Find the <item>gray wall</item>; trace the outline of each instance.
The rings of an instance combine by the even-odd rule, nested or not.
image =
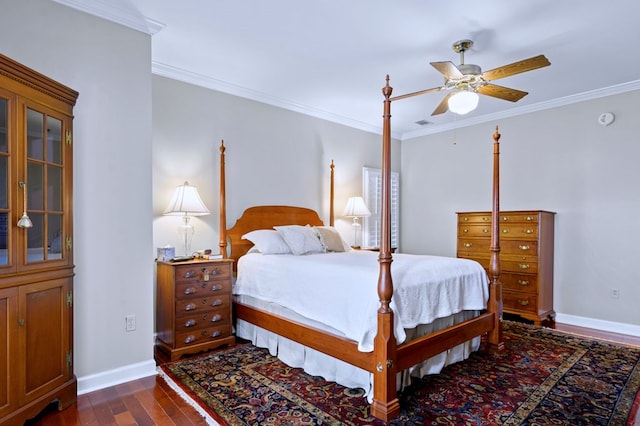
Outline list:
[[[544,209],[556,212],[555,237],[554,305],[562,320],[576,321],[573,316],[636,325],[627,331],[640,331],[640,314],[636,304],[640,297],[640,273],[638,269],[640,232],[636,217],[640,207],[640,168],[637,163],[640,156],[640,122],[637,116],[640,105],[640,90],[523,115],[438,134],[402,141],[402,250],[455,256],[456,230],[456,211],[491,210],[492,135],[499,124],[501,135],[501,205],[504,210]],[[600,114],[609,111],[615,113],[616,119],[608,128],[597,123]],[[610,298],[611,288],[620,289],[620,299]]]

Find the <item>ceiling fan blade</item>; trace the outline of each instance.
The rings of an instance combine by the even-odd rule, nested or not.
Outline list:
[[[444,113],[448,111],[448,101],[449,99],[455,92],[452,91],[447,94],[432,113],[431,116],[438,115]]]
[[[431,62],[430,64],[437,70],[441,73],[448,79],[459,79],[463,77],[463,75],[457,67],[452,62],[448,61],[441,62]]]
[[[481,94],[513,102],[515,102],[519,100],[529,93],[515,89],[491,84],[487,84],[477,89],[477,92]]]
[[[524,72],[533,70],[551,65],[549,61],[544,55],[540,55],[503,66],[485,72],[481,75],[485,80],[490,81],[495,80]]]

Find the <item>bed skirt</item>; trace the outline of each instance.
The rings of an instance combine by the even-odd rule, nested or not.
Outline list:
[[[236,336],[251,341],[255,346],[267,348],[272,356],[276,356],[283,362],[292,367],[301,368],[309,374],[314,375],[350,388],[362,388],[370,404],[373,398],[373,375],[369,372],[324,354],[242,320],[237,320],[235,326]],[[411,382],[411,377],[421,377],[428,374],[437,374],[447,365],[467,359],[471,353],[479,348],[481,337],[476,337],[471,340],[456,346],[397,374],[397,391],[401,390]],[[318,322],[310,320],[276,304],[262,301],[246,296],[235,295],[235,300],[240,303],[258,308],[305,324],[339,336],[344,336],[341,332]],[[407,339],[419,337],[469,319],[477,315],[478,311],[463,311],[451,316],[437,319],[432,323],[407,330]]]

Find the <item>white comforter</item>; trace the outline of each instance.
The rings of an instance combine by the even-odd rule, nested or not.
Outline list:
[[[377,283],[379,272],[378,253],[357,250],[344,253],[327,253],[298,256],[290,255],[265,255],[258,253],[250,253],[239,259],[237,279],[232,292],[238,295],[248,295],[270,302],[275,302],[310,319],[324,323],[340,331],[347,337],[358,342],[359,351],[368,352],[373,351],[373,340],[377,331],[377,311],[380,305],[377,293]],[[391,306],[395,314],[395,336],[399,344],[406,339],[405,330],[466,310],[480,310],[485,308],[488,297],[488,281],[486,273],[479,263],[465,259],[420,255],[394,254],[391,267],[394,290]]]

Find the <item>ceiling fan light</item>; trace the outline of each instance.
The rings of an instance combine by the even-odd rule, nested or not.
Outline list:
[[[458,91],[451,96],[448,101],[448,106],[449,110],[456,114],[463,115],[468,113],[472,111],[477,107],[479,100],[479,96],[476,92],[469,90],[463,90]]]

